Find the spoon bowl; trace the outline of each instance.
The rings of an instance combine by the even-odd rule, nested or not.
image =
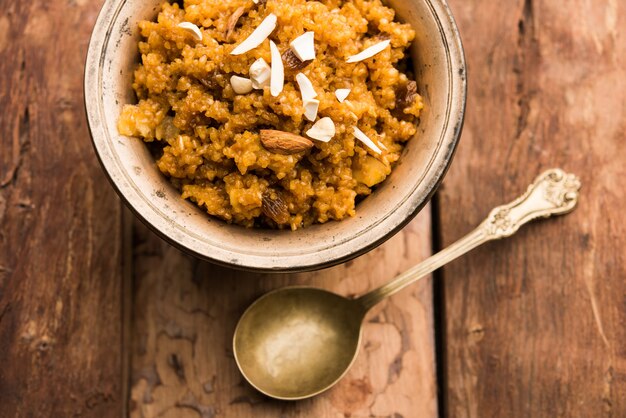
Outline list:
[[[347,372],[357,355],[361,337],[361,323],[366,311],[360,303],[321,289],[301,287],[289,287],[266,294],[249,307],[243,315],[236,329],[234,339],[234,352],[237,363],[245,378],[259,391],[274,398],[286,400],[296,400],[306,398],[322,392],[334,385]]]

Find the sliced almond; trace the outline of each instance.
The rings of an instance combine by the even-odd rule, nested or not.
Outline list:
[[[201,41],[203,39],[203,35],[199,27],[196,25],[190,22],[181,22],[176,26],[184,30],[192,35],[197,41]]]
[[[238,76],[232,76],[230,82],[233,89],[237,94],[245,94],[250,93],[253,89],[253,84],[250,79]]]
[[[269,14],[257,28],[252,32],[250,36],[236,47],[231,53],[233,55],[241,55],[257,47],[275,30],[277,23],[277,16],[273,14]]]
[[[335,136],[336,132],[336,128],[334,123],[330,117],[324,117],[317,122],[306,132],[307,136],[320,141],[324,142],[328,142]]]
[[[271,76],[271,69],[269,65],[263,58],[260,58],[254,62],[250,68],[249,72],[252,83],[254,89],[262,89],[266,87],[270,86]]]
[[[296,56],[302,61],[314,60],[316,56],[315,52],[314,33],[310,31],[302,35],[297,38],[290,43],[291,48]]]
[[[374,45],[355,55],[348,58],[347,63],[354,63],[359,62],[372,57],[385,50],[390,44],[390,40],[384,40]]]
[[[313,60],[304,61],[300,60],[295,54],[292,49],[289,48],[283,53],[282,58],[286,68],[290,70],[301,70],[308,66]]]
[[[300,89],[303,102],[306,102],[316,98],[318,95],[314,88],[313,84],[307,76],[302,73],[296,74],[296,80]]]
[[[351,89],[337,89],[335,93],[336,96],[339,102],[342,103],[345,101],[350,94],[351,93]]]
[[[354,127],[354,136],[373,151],[378,154],[382,154],[382,150],[363,132],[357,127]]]
[[[261,130],[260,135],[260,139],[262,144],[268,151],[279,154],[286,155],[290,155],[300,153],[308,150],[313,147],[314,143],[310,140],[301,136],[286,132],[274,130]]]
[[[289,223],[290,215],[287,204],[281,192],[273,189],[267,189],[262,196],[262,210],[264,214],[275,222],[280,225]]]
[[[271,64],[271,72],[270,89],[272,96],[277,97],[283,91],[284,87],[284,66],[282,60],[281,54],[278,48],[274,42],[270,40],[270,47],[272,63]]]
[[[236,10],[231,16],[228,22],[226,37],[227,40],[230,40],[236,26],[238,22],[241,17],[245,12],[245,8],[244,7],[240,7],[236,9]]]
[[[319,112],[320,101],[316,99],[310,99],[306,101],[305,100],[304,105],[305,112],[304,114],[307,119],[312,122],[314,122],[317,118],[318,110]]]

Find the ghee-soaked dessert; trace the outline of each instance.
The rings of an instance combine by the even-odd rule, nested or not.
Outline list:
[[[411,26],[394,21],[394,11],[377,0],[189,0],[164,3],[156,22],[141,21],[141,63],[135,71],[133,86],[139,103],[125,106],[117,126],[122,135],[139,137],[149,144],[159,168],[183,194],[216,218],[249,227],[296,228],[354,216],[357,202],[390,174],[407,141],[415,135],[423,102],[408,71],[407,49],[416,35]]]

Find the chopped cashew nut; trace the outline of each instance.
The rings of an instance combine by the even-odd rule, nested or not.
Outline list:
[[[230,82],[233,89],[237,94],[245,94],[250,93],[253,89],[252,81],[250,79],[238,76],[232,76]]]
[[[328,142],[335,136],[336,132],[335,124],[330,117],[324,117],[317,122],[306,132],[307,136],[320,141],[324,142]]]
[[[300,36],[290,43],[291,48],[296,56],[302,61],[314,60],[316,56],[315,49],[314,36],[314,32],[307,32]]]
[[[254,62],[250,68],[250,76],[252,83],[254,89],[262,89],[265,87],[270,86],[271,72],[271,68],[263,58],[259,58],[258,60]]]

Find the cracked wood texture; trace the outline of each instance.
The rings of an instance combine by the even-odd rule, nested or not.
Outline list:
[[[87,130],[82,95],[82,73],[89,35],[100,6],[100,1],[0,1],[0,136],[2,143],[0,154],[0,417],[121,417],[125,403],[122,375],[121,268],[121,208],[94,155]]]
[[[626,3],[618,0],[521,0],[483,1],[450,0],[465,43],[470,87],[465,130],[456,159],[438,196],[440,241],[445,247],[476,225],[495,206],[515,198],[544,169],[559,166],[580,176],[583,184],[579,207],[572,215],[524,227],[513,239],[488,245],[443,269],[442,307],[444,312],[443,334],[444,392],[445,416],[460,418],[507,417],[626,417],[626,229],[623,213],[626,200],[623,183],[626,173],[626,39],[622,28],[626,27]]]
[[[363,351],[351,372],[337,387],[317,398],[299,403],[279,403],[260,396],[242,381],[233,361],[230,342],[235,322],[246,306],[265,291],[288,284],[303,283],[324,287],[347,295],[362,293],[429,255],[431,226],[428,210],[384,246],[351,263],[321,272],[286,276],[246,274],[196,261],[160,241],[137,222],[134,226],[133,248],[121,249],[132,241],[123,235],[121,207],[97,164],[88,139],[82,101],[82,75],[85,50],[101,1],[71,0],[0,1],[0,202],[0,417],[123,417],[129,397],[129,417],[392,417],[626,417],[626,232],[622,212],[626,199],[621,182],[626,174],[626,39],[620,29],[626,26],[626,4],[617,0],[449,0],[464,38],[469,67],[470,87],[466,125],[460,148],[435,205],[436,242],[445,247],[478,224],[491,208],[517,196],[543,169],[560,166],[579,175],[584,182],[579,209],[566,217],[527,226],[510,240],[492,243],[443,269],[436,291],[439,319],[442,410],[437,409],[431,284],[427,280],[385,302],[367,318]],[[124,253],[134,257],[132,292],[123,290]],[[133,322],[125,327],[123,295],[131,297]],[[132,344],[124,351],[125,332],[132,333]]]
[[[232,337],[238,318],[254,300],[269,290],[288,285],[302,284],[322,287],[346,295],[360,294],[388,280],[431,253],[430,211],[426,210],[403,231],[387,243],[365,256],[341,266],[314,273],[286,275],[264,275],[245,273],[211,265],[188,257],[160,240],[139,223],[135,224],[134,267],[134,310],[130,416],[134,418],[290,417],[410,417],[429,418],[438,416],[433,327],[432,285],[429,278],[378,306],[366,319],[361,353],[351,371],[336,387],[314,399],[295,403],[273,401],[260,395],[248,385],[238,371],[232,353]]]

